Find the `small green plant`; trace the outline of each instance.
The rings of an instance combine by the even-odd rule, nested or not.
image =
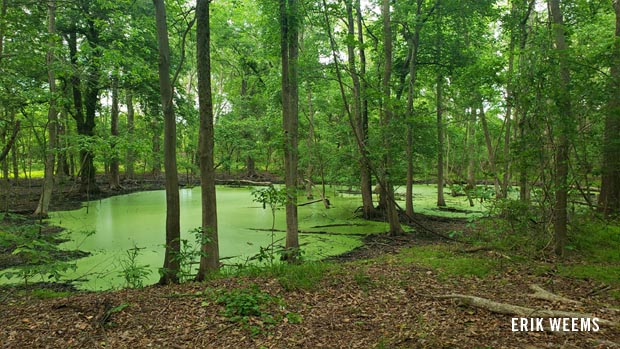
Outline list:
[[[286,314],[286,316],[287,322],[291,324],[300,324],[302,321],[302,317],[300,314],[292,312],[290,312]]]
[[[286,196],[286,189],[278,189],[271,185],[270,186],[252,191],[253,201],[261,203],[264,210],[268,205],[271,210],[272,215],[271,236],[271,243],[268,249],[261,248],[258,259],[261,261],[266,258],[272,266],[275,258],[275,218],[277,209],[286,204],[287,197]],[[278,251],[285,251],[282,248]]]
[[[363,271],[359,271],[353,275],[353,278],[356,283],[362,290],[367,291],[368,291],[370,287],[372,287],[374,283],[370,277],[365,273]]]
[[[0,234],[0,246],[7,251],[11,251],[11,255],[15,263],[15,268],[1,273],[0,277],[4,277],[8,279],[19,278],[24,284],[28,284],[34,278],[38,276],[42,282],[52,280],[57,281],[68,271],[77,269],[75,263],[68,261],[71,255],[69,251],[64,251],[58,248],[57,243],[53,238],[39,233],[40,225],[29,225],[25,226],[21,226],[16,230]]]
[[[121,268],[120,275],[124,278],[126,287],[135,288],[144,288],[144,280],[151,274],[151,270],[149,269],[149,265],[139,265],[138,262],[139,255],[144,248],[140,248],[134,244],[134,247],[127,250],[124,258],[120,260]]]
[[[203,233],[203,227],[198,227],[190,230],[190,234],[194,236],[194,243],[187,239],[180,239],[181,245],[180,251],[176,258],[179,263],[180,268],[178,276],[180,282],[185,282],[192,279],[195,275],[194,270],[194,265],[198,264],[200,259],[203,255],[201,247],[205,244],[210,242],[208,235]]]
[[[260,290],[256,285],[252,285],[248,288],[233,289],[229,291],[224,291],[220,293],[215,302],[224,306],[223,315],[227,317],[233,322],[238,322],[253,335],[257,335],[263,332],[264,329],[274,325],[283,319],[282,315],[277,313],[273,314],[270,310],[277,306],[282,308],[283,304],[280,299]],[[292,315],[293,320],[301,320]]]

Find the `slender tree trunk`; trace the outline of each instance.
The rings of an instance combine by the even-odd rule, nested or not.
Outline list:
[[[4,162],[5,161],[8,154],[12,147],[14,147],[17,136],[20,129],[20,124],[19,120],[14,123],[13,127],[13,131],[8,141],[0,153],[0,162]],[[4,173],[4,178],[8,180],[8,167],[5,168],[7,169],[3,171]],[[3,138],[6,138],[5,133],[2,134]]]
[[[17,146],[13,146],[12,148],[11,146],[11,155],[12,165],[13,179],[15,180],[19,179],[19,165],[18,148]]]
[[[312,92],[311,87],[308,87],[307,99],[308,113],[307,120],[308,118],[308,136],[306,142],[308,150],[308,161],[306,177],[306,197],[309,201],[314,199],[313,190],[312,191],[313,184],[312,179],[314,171],[314,164],[317,160],[316,154],[317,150],[315,145],[314,110],[312,100]]]
[[[467,180],[466,189],[470,190],[474,190],[476,185],[475,180],[475,166],[476,162],[475,155],[475,130],[476,126],[477,116],[476,108],[472,107],[470,118],[467,129],[467,136],[466,140],[467,146]],[[473,206],[473,204],[470,199],[470,205]]]
[[[436,115],[437,137],[437,206],[441,207],[446,206],[444,195],[444,145],[445,141],[443,119],[443,104],[442,100],[443,86],[443,78],[442,74],[438,74],[436,84]]]
[[[391,102],[391,94],[390,81],[392,69],[392,38],[390,8],[390,0],[382,0],[383,29],[384,59],[385,60],[384,73],[382,83],[383,92],[382,115],[382,126],[386,129],[390,130],[393,120],[393,116]],[[384,143],[386,150],[384,157],[383,172],[381,177],[382,187],[387,197],[387,208],[386,212],[391,236],[405,234],[400,224],[398,212],[396,206],[393,183],[391,176],[391,172],[393,164],[393,156],[391,153],[393,150],[392,137],[384,137]]]
[[[570,73],[568,65],[567,51],[568,47],[566,42],[564,25],[562,12],[560,6],[560,0],[550,0],[550,12],[553,29],[555,49],[559,63],[559,71],[558,88],[556,92],[556,103],[558,106],[558,119],[559,133],[555,156],[555,190],[554,223],[555,252],[557,256],[563,256],[567,238],[567,219],[568,169],[570,139],[572,120],[572,113],[570,97]]]
[[[510,179],[510,144],[511,136],[512,116],[514,100],[513,84],[514,60],[514,50],[515,46],[514,39],[514,35],[511,35],[509,45],[508,79],[506,90],[506,111],[504,123],[505,125],[503,151],[504,162],[503,171],[503,178],[501,184],[501,191],[496,190],[496,197],[507,197],[508,186]],[[495,176],[497,176],[495,170],[492,170]],[[513,9],[516,7],[513,1]],[[483,123],[486,125],[486,118]],[[491,167],[495,167],[494,163]]]
[[[119,155],[116,149],[116,145],[119,134],[119,108],[118,85],[118,78],[113,76],[112,85],[112,94],[111,117],[111,148],[110,171],[110,189],[117,190],[121,188],[120,182],[119,159]]]
[[[162,273],[159,282],[161,284],[178,283],[180,267],[178,258],[180,251],[180,210],[178,180],[176,160],[176,120],[173,105],[173,88],[170,77],[170,57],[168,33],[164,0],[153,0],[155,11],[159,52],[158,62],[161,100],[164,118],[164,157],[166,200],[166,249]]]
[[[362,41],[355,43],[356,34],[355,29],[356,21],[353,15],[353,4],[352,0],[347,0],[346,5],[348,38],[347,43],[347,51],[349,71],[353,84],[353,104],[352,102],[353,115],[356,137],[361,140],[364,145],[368,139],[367,130],[367,104],[360,78],[361,73],[357,71],[356,62],[356,45],[358,45],[360,58],[364,60],[361,64],[365,70],[365,54],[363,47],[363,37],[361,24],[358,27],[358,34],[357,39]],[[362,197],[362,209],[363,217],[368,219],[376,215],[375,209],[373,205],[372,191],[372,178],[366,154],[360,154],[359,160],[361,181],[360,186]],[[356,0],[355,6],[360,7],[359,0]],[[358,12],[358,21],[361,21],[361,13]],[[364,146],[359,152],[366,151]]]
[[[134,120],[135,116],[135,112],[133,102],[133,94],[128,88],[126,91],[127,119],[127,131],[129,139],[133,139],[133,135],[135,130]],[[130,144],[127,150],[126,157],[125,172],[125,176],[129,179],[133,179],[134,175],[134,171],[135,153],[133,148],[131,144]]]
[[[219,257],[217,215],[214,158],[214,124],[211,78],[210,33],[209,0],[196,0],[196,11],[197,27],[196,31],[197,51],[198,90],[200,121],[199,145],[202,215],[202,240],[200,264],[196,280],[200,281],[204,280],[208,272],[219,270]]]
[[[153,177],[159,177],[161,174],[161,128],[161,124],[157,117],[153,115],[153,118],[151,122],[153,134],[152,135],[152,165],[151,172]]]
[[[618,0],[612,0],[615,16],[615,40],[612,50],[610,71],[611,79],[609,83],[610,90],[605,121],[605,128],[602,159],[602,177],[601,190],[598,203],[599,207],[599,211],[603,212],[606,216],[615,216],[620,215],[620,103],[620,4]]]
[[[298,226],[297,199],[298,132],[298,96],[297,75],[298,53],[298,29],[299,15],[297,11],[297,0],[279,0],[281,39],[282,81],[282,101],[283,115],[285,182],[287,196],[286,205],[286,222],[287,230],[285,247],[287,252],[283,258],[290,262],[296,261],[299,253]]]
[[[364,208],[364,217],[369,218],[377,214],[373,205],[372,182],[371,165],[369,164],[367,150],[369,129],[368,114],[368,95],[367,97],[368,84],[366,76],[366,70],[367,64],[364,46],[363,21],[360,0],[355,0],[355,4],[357,31],[358,51],[360,63],[359,75],[361,79],[360,88],[360,97],[361,101],[360,106],[361,110],[360,115],[361,118],[357,127],[361,130],[361,138],[362,148],[367,160],[363,160],[360,166],[361,188],[362,197]]]
[[[495,156],[495,150],[493,149],[492,142],[490,134],[487,123],[486,114],[484,110],[484,106],[480,102],[480,119],[482,126],[487,150],[488,158],[490,169],[493,175],[494,187],[496,195],[496,198],[507,197],[502,194],[506,193],[500,185],[499,177],[497,173],[497,168]],[[508,162],[508,159],[504,160]]]
[[[406,138],[407,144],[406,148],[407,166],[406,184],[405,207],[405,212],[408,217],[413,217],[414,212],[413,203],[413,174],[414,170],[413,161],[414,154],[413,149],[413,124],[415,116],[414,104],[415,92],[415,85],[417,78],[417,57],[419,42],[419,37],[421,28],[421,24],[416,26],[414,33],[407,40],[410,52],[409,73],[410,77],[409,78],[407,102],[407,114],[409,119],[407,123],[407,133]],[[418,1],[417,11],[416,15],[420,17],[421,9],[421,1]]]
[[[56,30],[55,22],[56,16],[56,4],[55,0],[50,0],[47,2],[48,10],[48,33],[50,37],[48,44],[48,51],[46,57],[46,62],[48,70],[48,80],[50,96],[48,114],[48,145],[46,153],[43,189],[36,209],[33,215],[44,217],[48,216],[49,205],[53,191],[54,181],[55,154],[57,146],[57,137],[58,115],[56,104],[56,82],[55,73],[53,65],[54,61],[55,34]]]

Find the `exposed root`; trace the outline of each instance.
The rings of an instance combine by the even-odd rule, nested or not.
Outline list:
[[[466,305],[482,308],[495,313],[521,316],[523,317],[568,318],[594,318],[595,315],[576,312],[541,309],[537,309],[504,303],[497,302],[484,298],[474,296],[458,294],[447,294],[449,295],[435,296],[435,298],[444,299],[455,299]],[[616,322],[598,318],[598,323],[612,327],[620,327],[620,325]]]
[[[549,301],[553,302],[557,302],[577,304],[582,304],[582,302],[571,299],[561,296],[555,294],[548,291],[544,289],[540,286],[536,284],[530,285],[530,289],[536,293],[530,295],[530,297]]]

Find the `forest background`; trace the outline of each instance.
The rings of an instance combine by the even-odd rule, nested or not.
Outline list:
[[[0,208],[9,214],[19,195],[17,188],[42,178],[39,202],[26,212],[42,219],[61,202],[67,187],[84,199],[121,192],[137,183],[164,180],[167,194],[166,257],[160,284],[179,283],[178,182],[201,183],[203,202],[201,261],[196,280],[203,280],[218,267],[215,178],[241,178],[249,183],[283,181],[287,232],[283,260],[299,261],[297,217],[298,189],[313,195],[313,187],[322,188],[319,200],[326,205],[325,185],[341,185],[361,194],[360,216],[389,221],[388,235],[401,238],[416,219],[413,183],[437,183],[437,207],[445,207],[444,192],[490,203],[489,219],[481,222],[472,240],[495,246],[503,257],[514,252],[546,261],[583,260],[602,264],[571,269],[570,274],[617,284],[620,195],[620,4],[616,1],[590,0],[430,1],[292,0],[172,1],[2,0],[0,11],[0,129],[2,190]],[[17,246],[11,243],[2,249],[15,252]],[[361,276],[354,282],[360,287],[367,279]]]

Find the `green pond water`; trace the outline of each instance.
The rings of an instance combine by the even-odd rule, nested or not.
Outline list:
[[[77,260],[77,270],[64,275],[65,280],[82,280],[76,283],[79,288],[91,290],[102,290],[124,287],[121,262],[127,259],[127,250],[137,247],[141,249],[137,261],[137,265],[148,265],[151,272],[149,277],[144,281],[145,285],[155,283],[159,278],[158,269],[163,263],[165,228],[165,192],[161,190],[135,193],[84,203],[80,210],[53,212],[48,223],[65,228],[68,241],[60,247],[67,249],[77,249],[88,252],[90,256]],[[354,211],[361,203],[360,195],[341,193],[338,187],[329,187],[327,195],[332,205],[331,209],[326,209],[321,202],[299,207],[300,242],[306,260],[314,260],[340,254],[361,246],[363,235],[387,231],[387,223],[365,221],[355,217]],[[252,188],[235,188],[219,186],[217,192],[218,223],[220,256],[225,264],[242,263],[259,252],[260,248],[270,245],[272,237],[270,232],[272,221],[271,210],[252,200]],[[200,226],[201,213],[200,188],[180,189],[182,239],[194,241],[191,230]],[[417,212],[436,215],[455,215],[455,213],[439,211],[435,207],[436,185],[415,185],[414,205]],[[448,206],[471,211],[468,215],[481,213],[485,209],[478,203],[472,208],[464,197],[451,198],[448,194],[446,198]],[[282,208],[276,212],[275,230],[285,230],[285,212]],[[284,232],[275,232],[275,239],[284,239]],[[301,203],[307,201],[303,195],[297,201]],[[398,202],[403,208],[405,203]]]
[[[61,247],[68,249],[78,249],[93,254],[77,261],[77,272],[66,275],[67,279],[88,278],[77,285],[81,288],[95,290],[123,287],[123,280],[120,274],[122,259],[126,257],[126,251],[136,246],[142,248],[138,261],[138,265],[148,265],[152,271],[145,284],[154,283],[159,279],[157,270],[163,263],[165,228],[165,191],[150,191],[129,194],[86,203],[84,207],[75,211],[53,212],[49,223],[66,228],[69,241]],[[333,208],[325,209],[321,202],[299,207],[299,225],[302,232],[323,232],[329,234],[299,234],[305,258],[311,260],[339,254],[361,245],[361,235],[386,231],[386,223],[364,221],[354,217],[354,211],[359,204],[359,198],[354,195],[344,195],[333,192],[329,196]],[[239,263],[258,253],[261,248],[271,244],[271,211],[252,201],[251,188],[217,187],[218,222],[220,255],[226,263]],[[182,239],[194,240],[191,230],[200,226],[200,188],[180,189]],[[276,212],[275,230],[285,230],[285,213],[283,209]],[[284,232],[275,232],[276,240],[284,237]],[[300,196],[299,203],[304,202],[305,198]]]

